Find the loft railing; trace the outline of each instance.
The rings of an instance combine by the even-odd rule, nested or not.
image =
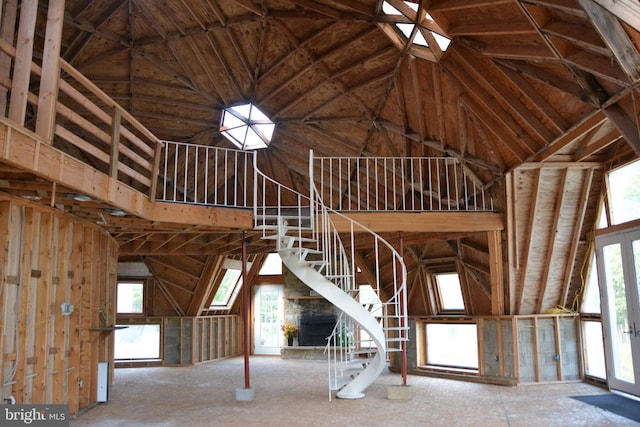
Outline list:
[[[41,95],[30,91],[23,92],[20,86],[26,78],[27,88],[38,88],[38,82],[43,78],[41,67],[33,62],[26,67],[16,62],[16,49],[5,41],[0,40],[0,55],[10,63],[8,71],[0,76],[0,114],[36,132],[36,122],[50,119],[44,115],[55,116],[53,131],[55,138],[52,142],[40,134],[45,140],[63,151],[154,199],[157,185],[159,155],[162,143],[159,139],[116,102],[63,59],[59,58],[61,76],[57,82],[58,92],[54,111],[40,110]]]
[[[317,171],[312,177],[322,199],[335,210],[344,212],[349,211],[493,211],[493,201],[481,182],[456,159],[449,157],[314,157],[312,171]]]
[[[254,183],[254,152],[175,142],[163,141],[163,149],[159,166],[160,181],[159,185],[161,190],[157,199],[161,201],[243,208],[248,208],[254,205],[252,188]]]

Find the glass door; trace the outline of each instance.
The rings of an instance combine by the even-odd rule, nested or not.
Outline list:
[[[283,334],[281,333],[280,326],[283,322],[284,314],[283,285],[255,285],[254,298],[254,354],[271,355],[280,354],[280,348],[283,343]]]
[[[640,396],[640,295],[640,228],[597,237],[596,240],[598,271],[601,295],[603,320],[605,329],[605,349],[609,388]]]

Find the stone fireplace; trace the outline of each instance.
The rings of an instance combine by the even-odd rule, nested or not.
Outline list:
[[[283,266],[284,288],[284,321],[295,325],[300,329],[292,347],[285,345],[281,352],[283,358],[321,359],[326,357],[323,353],[326,342],[326,337],[330,335],[335,325],[338,315],[337,309],[322,297],[314,292]]]

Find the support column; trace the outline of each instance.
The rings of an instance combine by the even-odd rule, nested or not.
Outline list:
[[[249,284],[247,278],[247,249],[248,241],[246,240],[243,231],[242,256],[242,269],[241,273],[243,281],[242,286],[242,307],[243,329],[243,341],[244,363],[244,388],[236,388],[236,401],[254,401],[255,392],[254,389],[250,387],[250,375],[249,364],[250,342],[250,330],[249,326],[250,322],[249,303],[249,294],[248,290]]]

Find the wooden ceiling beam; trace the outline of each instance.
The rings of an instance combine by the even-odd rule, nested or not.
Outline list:
[[[562,44],[569,44],[563,40],[553,40],[548,35],[544,33],[541,27],[545,25],[548,20],[548,16],[544,18],[544,22],[538,22],[535,11],[528,8],[526,2],[517,0],[517,5],[535,29],[541,39],[553,53],[556,58],[562,63],[573,76],[575,81],[582,89],[584,96],[577,96],[583,101],[589,102],[593,105],[598,107],[604,103],[607,97],[599,83],[591,76],[586,74],[580,69],[576,70],[576,64],[566,59],[562,52],[569,49],[563,49]]]
[[[529,36],[537,34],[535,30],[528,22],[491,22],[493,23],[475,24],[462,24],[449,27],[448,34],[451,38],[458,36],[509,36],[511,37],[519,35]]]
[[[602,111],[594,111],[592,114],[586,117],[565,132],[540,150],[534,155],[529,158],[528,161],[537,161],[541,162],[551,157],[556,153],[560,151],[568,145],[581,138],[596,129],[602,126],[607,120],[607,118]]]
[[[636,155],[640,155],[640,140],[639,123],[629,116],[626,112],[620,105],[616,103],[604,109],[604,112],[607,117],[617,129],[624,138],[627,143],[632,147]]]
[[[586,138],[584,144],[578,149],[574,155],[574,161],[579,162],[585,161],[591,156],[607,148],[622,138],[622,137],[617,129],[613,129],[605,135],[599,138],[595,141],[592,141]]]
[[[545,34],[555,36],[594,54],[606,56],[611,53],[604,44],[597,32],[592,29],[592,27],[564,22],[552,21],[541,27],[541,31]]]
[[[517,72],[527,76],[531,78],[554,88],[555,89],[568,94],[582,101],[583,101],[587,94],[584,88],[578,84],[573,80],[566,79],[556,74],[555,74],[524,61],[506,60],[499,60],[498,62],[506,67],[510,68]]]
[[[526,2],[532,4],[549,9],[564,13],[568,15],[582,18],[586,18],[587,16],[583,9],[579,8],[575,0],[526,0]]]
[[[640,55],[636,47],[629,38],[625,30],[615,16],[610,12],[592,0],[579,0],[580,5],[583,7],[589,16],[595,28],[614,56],[624,72],[632,82],[638,81],[640,77]],[[640,12],[640,8],[637,7],[637,12]]]
[[[436,2],[430,1],[428,5],[425,7],[428,12],[449,12],[465,10],[472,9],[481,8],[485,9],[490,7],[513,3],[512,0],[491,0],[493,1],[485,0],[442,0]]]
[[[637,31],[640,32],[640,4],[635,0],[592,0],[594,2],[615,15],[621,20],[625,22]]]
[[[484,55],[496,59],[514,60],[533,61],[549,61],[555,59],[554,55],[550,52],[548,48],[539,46],[524,46],[516,44],[486,44],[488,45],[483,45],[477,50]]]
[[[567,54],[563,59],[566,63],[595,76],[597,76],[621,87],[626,87],[629,83],[629,79],[615,61],[613,63],[611,58],[594,54],[584,51]],[[598,97],[601,103],[608,101],[608,95],[602,95]],[[591,84],[592,92],[597,93],[603,89]]]
[[[62,56],[68,62],[72,63],[80,54],[99,30],[108,22],[115,12],[117,12],[123,5],[127,3],[127,0],[118,0],[106,4],[109,6],[103,10],[94,21],[89,24],[95,31],[87,32],[80,32],[69,44]]]

